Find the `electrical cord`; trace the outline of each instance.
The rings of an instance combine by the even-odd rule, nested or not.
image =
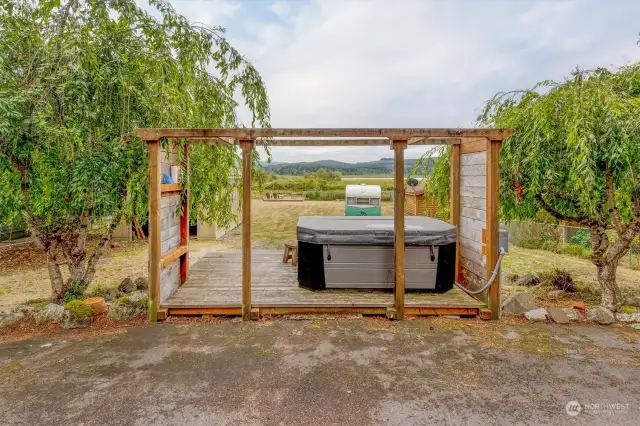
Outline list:
[[[500,270],[502,259],[505,253],[504,248],[501,247],[499,251],[499,257],[495,267],[492,274],[490,278],[485,286],[478,290],[472,291],[463,286],[457,282],[454,281],[454,284],[459,288],[466,293],[470,295],[476,295],[481,293],[485,291],[490,287],[497,276],[499,270]],[[499,281],[498,284],[499,286]]]

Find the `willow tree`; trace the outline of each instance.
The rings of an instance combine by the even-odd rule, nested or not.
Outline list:
[[[255,68],[224,39],[224,29],[191,24],[163,0],[149,0],[156,18],[137,6],[134,0],[70,1],[0,1],[0,217],[4,222],[21,215],[38,244],[47,254],[53,301],[79,295],[93,279],[99,258],[114,229],[124,216],[136,215],[146,217],[147,169],[145,144],[132,135],[133,129],[141,127],[220,127],[237,126],[235,96],[241,97],[252,114],[253,123],[268,127],[269,111],[264,83]],[[232,213],[227,202],[240,157],[232,147],[215,147],[200,145],[192,150],[192,209],[204,217],[223,223],[231,219]],[[87,237],[90,226],[110,217],[97,242],[89,244]],[[60,269],[61,257],[68,268],[68,274]]]
[[[500,161],[501,177],[501,214],[504,219],[533,219],[541,209],[556,219],[589,228],[592,249],[591,260],[596,268],[601,291],[601,305],[616,310],[621,304],[620,290],[616,282],[616,272],[620,260],[628,251],[632,240],[640,234],[640,63],[611,72],[605,69],[590,71],[576,70],[566,82],[544,81],[527,90],[499,93],[487,102],[479,118],[482,125],[514,129],[515,133],[502,144]],[[443,196],[442,187],[448,188],[448,177],[443,173],[430,176],[430,190]]]

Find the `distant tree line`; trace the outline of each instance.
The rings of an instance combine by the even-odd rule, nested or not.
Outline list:
[[[344,175],[388,175],[393,173],[393,158],[383,158],[377,161],[356,163],[347,163],[331,160],[323,160],[311,162],[280,163],[276,164],[267,164],[263,165],[266,172],[273,172],[279,175],[284,175],[303,176],[308,174],[317,172],[322,169],[328,172],[338,172]],[[416,159],[407,159],[405,162],[405,174],[412,170],[418,160]],[[423,173],[423,168],[418,169],[418,173]]]

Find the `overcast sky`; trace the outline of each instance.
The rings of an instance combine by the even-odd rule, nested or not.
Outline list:
[[[590,0],[547,1],[500,0],[394,0],[374,0],[240,1],[228,0],[196,1],[172,0],[175,9],[191,20],[226,27],[228,39],[255,65],[266,82],[274,127],[473,127],[479,109],[496,91],[526,88],[543,79],[562,79],[575,67],[591,68],[597,65],[615,67],[640,59],[639,32],[640,1]],[[388,148],[283,148],[273,149],[273,161],[312,161],[319,158],[354,162],[392,156]],[[421,148],[410,148],[407,157],[418,157]],[[245,110],[239,114],[247,126],[251,124]]]

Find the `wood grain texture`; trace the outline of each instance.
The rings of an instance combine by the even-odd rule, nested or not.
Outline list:
[[[509,129],[455,128],[230,128],[226,129],[218,128],[195,129],[157,128],[143,128],[133,131],[136,136],[146,141],[158,140],[162,138],[215,138],[230,137],[239,140],[254,140],[259,138],[280,137],[305,138],[314,137],[336,137],[340,138],[361,137],[385,137],[391,139],[399,139],[408,140],[412,138],[427,137],[447,138],[452,137],[484,137],[493,140],[502,140],[512,135],[513,131]]]
[[[162,184],[161,187],[161,192],[163,193],[180,192],[182,188],[180,184]]]
[[[161,257],[160,265],[162,270],[163,269],[187,253],[187,246],[179,246],[169,253]]]
[[[162,271],[160,277],[161,282],[160,289],[160,304],[164,303],[177,289],[180,285],[180,264],[178,258],[167,265]]]
[[[461,175],[464,176],[486,176],[486,165],[484,164],[478,164],[474,165],[462,165],[461,168]]]
[[[486,208],[486,199],[483,197],[475,197],[461,196],[460,199],[461,207],[472,207],[470,208],[485,210]]]
[[[486,152],[481,152],[477,153],[469,153],[461,155],[461,165],[463,166],[482,165],[486,165]]]
[[[252,290],[252,271],[251,224],[251,175],[252,163],[253,141],[241,140],[243,166],[242,173],[243,186],[242,223],[242,291],[241,299],[242,301],[242,314],[243,320],[251,320]]]
[[[474,153],[478,152],[482,152],[487,150],[488,139],[484,137],[479,137],[477,138],[464,138],[462,144],[461,150],[462,154]]]
[[[459,280],[459,268],[460,246],[459,241],[460,237],[459,228],[461,203],[460,205],[460,179],[461,157],[461,148],[458,144],[451,147],[450,174],[450,223],[456,227],[457,236],[457,240],[455,258],[455,279],[457,283]]]
[[[481,175],[482,176],[469,175],[465,175],[460,177],[460,185],[463,187],[479,187],[486,188],[486,177]]]
[[[160,214],[161,194],[160,165],[161,161],[160,154],[160,144],[158,141],[148,142],[149,192],[149,236],[148,240],[149,248],[149,304],[148,315],[151,322],[157,321],[157,312],[160,302],[160,276],[161,270],[160,266],[161,248],[161,219]]]
[[[299,287],[297,280],[297,269],[289,264],[282,263],[282,252],[278,250],[253,250],[252,289],[252,307],[369,307],[385,309],[394,303],[394,292],[381,290],[330,290],[314,291]],[[190,277],[161,306],[165,308],[236,308],[241,313],[242,279],[242,251],[237,251],[209,252],[191,266]],[[433,293],[417,291],[407,291],[405,298],[405,306],[436,308],[478,308],[486,305],[455,288],[445,293]]]
[[[188,276],[189,264],[189,220],[190,216],[189,205],[190,188],[189,181],[189,173],[190,169],[189,162],[189,145],[185,143],[183,150],[183,167],[185,175],[182,179],[185,190],[184,194],[181,194],[182,210],[182,214],[180,218],[180,245],[186,247],[186,252],[180,259],[180,285],[182,285],[186,280]]]
[[[394,245],[395,273],[394,296],[394,305],[397,315],[396,319],[400,320],[404,318],[405,293],[405,238],[404,234],[405,222],[404,209],[405,197],[404,168],[404,155],[407,145],[406,141],[396,141],[394,143],[394,188],[395,192],[394,203]]]
[[[486,210],[487,214],[486,225],[486,278],[489,279],[497,262],[499,249],[499,154],[500,144],[495,142],[491,142],[488,149],[487,162],[487,174],[486,178],[487,182],[487,205]],[[492,319],[499,319],[500,313],[500,305],[499,282],[500,278],[499,275],[489,289],[487,298],[488,306],[491,311]]]

